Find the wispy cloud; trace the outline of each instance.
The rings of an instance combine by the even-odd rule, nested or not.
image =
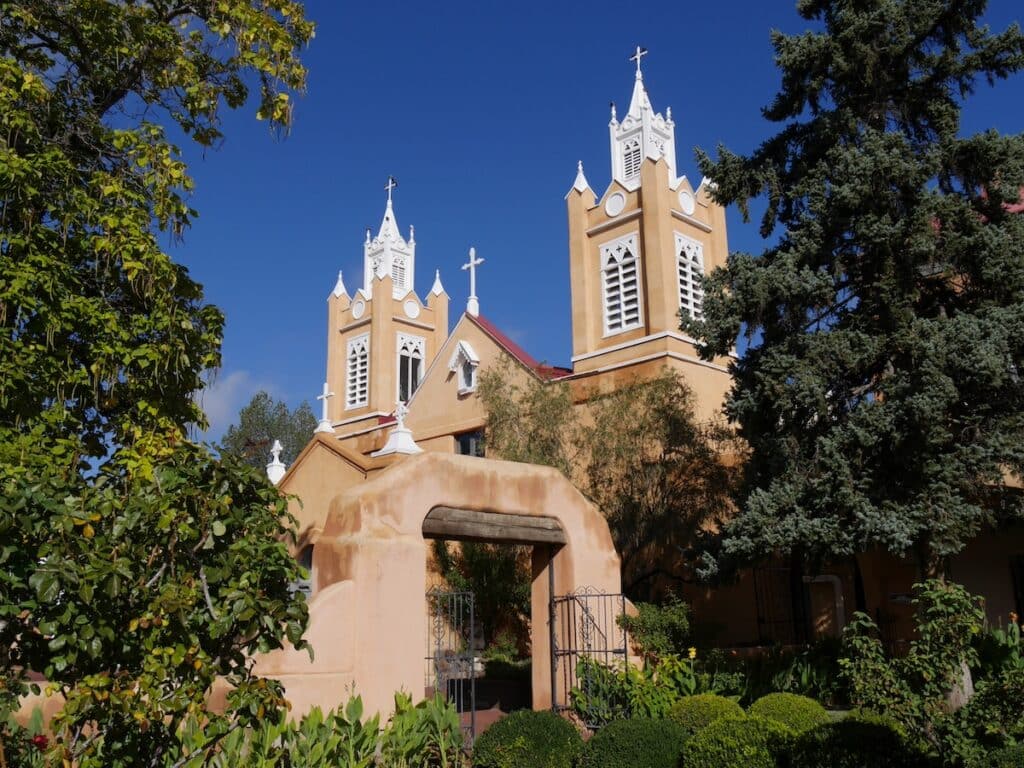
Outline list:
[[[274,395],[274,387],[270,383],[258,380],[247,370],[237,370],[229,373],[219,372],[207,387],[196,394],[196,399],[207,415],[210,427],[198,437],[203,440],[213,442],[219,441],[228,427],[235,422],[242,407],[246,405],[256,393],[262,389]]]

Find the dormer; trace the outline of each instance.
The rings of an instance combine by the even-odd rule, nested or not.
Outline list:
[[[656,161],[664,157],[674,180],[676,166],[674,126],[669,108],[665,116],[655,113],[644,84],[640,60],[648,52],[639,46],[631,60],[636,60],[636,71],[634,87],[628,111],[620,123],[617,117],[615,105],[611,105],[611,119],[609,126],[612,165],[611,172],[612,178],[628,190],[633,191],[639,187],[642,160],[649,158]]]
[[[401,237],[393,207],[392,192],[398,186],[395,178],[390,176],[386,188],[388,196],[384,216],[376,237],[371,237],[371,230],[367,229],[364,247],[364,291],[368,296],[372,296],[373,282],[387,275],[391,276],[393,297],[399,299],[414,290],[415,268],[415,248],[414,229],[410,227],[408,240]]]

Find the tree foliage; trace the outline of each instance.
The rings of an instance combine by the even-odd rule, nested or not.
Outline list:
[[[700,152],[701,170],[716,181],[715,199],[749,213],[749,201],[762,195],[767,204],[760,233],[774,243],[758,256],[738,252],[708,280],[704,321],[683,325],[704,340],[703,354],[724,355],[743,333],[747,350],[733,366],[735,381],[726,409],[751,448],[741,512],[727,530],[726,552],[752,558],[780,550],[827,557],[844,556],[877,544],[895,553],[916,553],[933,573],[984,526],[1021,513],[1019,494],[1006,491],[1005,472],[1021,473],[1024,456],[1024,385],[1020,376],[1024,346],[1024,217],[1012,212],[1024,183],[1024,136],[1003,136],[993,131],[961,138],[960,110],[978,82],[1002,79],[1024,67],[1024,39],[1016,25],[997,35],[981,24],[985,0],[801,0],[796,7],[816,28],[801,34],[772,36],[783,85],[763,114],[783,127],[748,157],[720,148],[717,162]]]
[[[234,455],[247,464],[260,469],[267,463],[274,440],[280,440],[283,448],[281,459],[286,465],[290,465],[309,441],[317,424],[317,420],[308,402],[304,401],[291,411],[285,402],[273,399],[266,391],[259,391],[240,412],[237,425],[233,424],[229,426],[222,440],[222,452]]]
[[[514,375],[510,369],[499,367],[482,372],[478,389],[487,413],[486,443],[488,452],[501,458],[552,466],[562,471],[606,515],[622,565],[624,588],[630,595],[644,600],[659,596],[666,582],[690,579],[690,569],[686,563],[695,543],[728,515],[733,472],[722,460],[722,448],[733,449],[722,426],[695,422],[692,393],[682,377],[668,370],[652,380],[631,382],[608,394],[590,393],[585,405],[575,406],[567,384]]]
[[[215,677],[234,686],[228,700],[238,725],[283,706],[280,686],[252,677],[250,654],[300,640],[306,617],[305,603],[286,588],[299,574],[284,545],[286,508],[263,477],[232,460],[219,461],[185,439],[190,426],[206,421],[193,397],[206,370],[219,365],[223,317],[204,301],[201,287],[159,247],[160,236],[180,236],[194,214],[186,200],[192,186],[178,149],[165,138],[168,125],[204,147],[219,142],[221,108],[242,106],[255,83],[261,116],[280,129],[290,120],[289,91],[303,88],[305,73],[297,52],[313,35],[300,5],[290,0],[68,0],[0,2],[0,361],[0,725],[25,688],[28,671],[43,674],[68,703],[54,725],[53,757],[78,766],[160,765],[173,762],[177,726],[201,707]]]

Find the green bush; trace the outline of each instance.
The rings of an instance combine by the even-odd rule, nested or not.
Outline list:
[[[687,652],[687,643],[690,635],[689,608],[686,603],[674,595],[670,595],[663,605],[636,603],[637,615],[620,615],[617,620],[618,625],[627,631],[629,636],[645,658],[657,659],[667,655],[685,656]]]
[[[513,713],[490,726],[476,741],[473,751],[473,765],[479,768],[571,768],[583,749],[583,742],[578,732],[568,721],[549,711],[537,711],[521,710]]]
[[[698,732],[685,743],[682,765],[686,768],[776,768],[779,758],[787,753],[794,738],[794,732],[781,723],[757,716],[738,716],[719,719]]]
[[[639,719],[627,719],[614,722],[598,731],[585,746],[581,763],[582,768],[622,768],[626,766],[633,768],[677,768],[688,734],[682,727],[669,720]]]
[[[754,702],[748,710],[751,715],[762,717],[781,723],[798,734],[828,722],[829,718],[827,711],[821,704],[807,697],[789,693],[774,693],[763,697]]]
[[[669,711],[669,718],[681,726],[690,734],[695,733],[715,721],[724,717],[733,716],[740,716],[744,714],[743,709],[735,702],[724,697],[713,694],[701,694],[686,697],[677,702]]]
[[[1005,747],[989,754],[986,760],[978,765],[984,765],[988,768],[1024,768],[1024,744],[1018,744],[1013,746]]]
[[[798,736],[791,752],[789,768],[819,768],[824,765],[833,768],[923,768],[928,765],[926,758],[912,745],[907,742],[900,727],[892,720],[865,713],[857,713],[838,721],[815,727]]]

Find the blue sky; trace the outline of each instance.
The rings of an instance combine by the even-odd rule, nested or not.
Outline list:
[[[452,323],[465,307],[469,275],[460,270],[471,244],[486,261],[477,274],[481,311],[540,360],[566,365],[571,353],[565,196],[581,159],[591,185],[600,196],[610,180],[608,137],[609,101],[627,107],[634,77],[629,55],[638,42],[651,52],[644,60],[645,81],[657,112],[672,106],[680,171],[699,180],[692,148],[724,145],[747,153],[776,129],[759,115],[779,86],[768,36],[772,28],[794,33],[805,28],[791,0],[737,0],[706,3],[538,2],[342,3],[337,0],[309,0],[306,14],[318,24],[316,37],[303,57],[309,69],[308,92],[296,101],[294,128],[285,140],[275,139],[249,109],[226,115],[224,146],[204,154],[185,147],[197,188],[191,203],[201,214],[172,253],[205,287],[208,301],[221,306],[227,317],[223,366],[203,401],[213,423],[208,436],[215,440],[259,388],[295,405],[318,394],[326,371],[326,298],[341,269],[351,292],[362,282],[362,244],[366,227],[378,228],[384,211],[386,176],[396,175],[395,210],[403,234],[414,224],[417,243],[416,291],[423,297],[438,268],[452,302]],[[993,128],[1005,133],[1024,133],[1024,75],[990,88],[984,87],[968,102],[964,117],[965,132]],[[728,211],[730,250],[760,251],[756,222],[745,225],[735,210]],[[991,0],[987,17],[995,30],[1019,18],[1019,0]]]

